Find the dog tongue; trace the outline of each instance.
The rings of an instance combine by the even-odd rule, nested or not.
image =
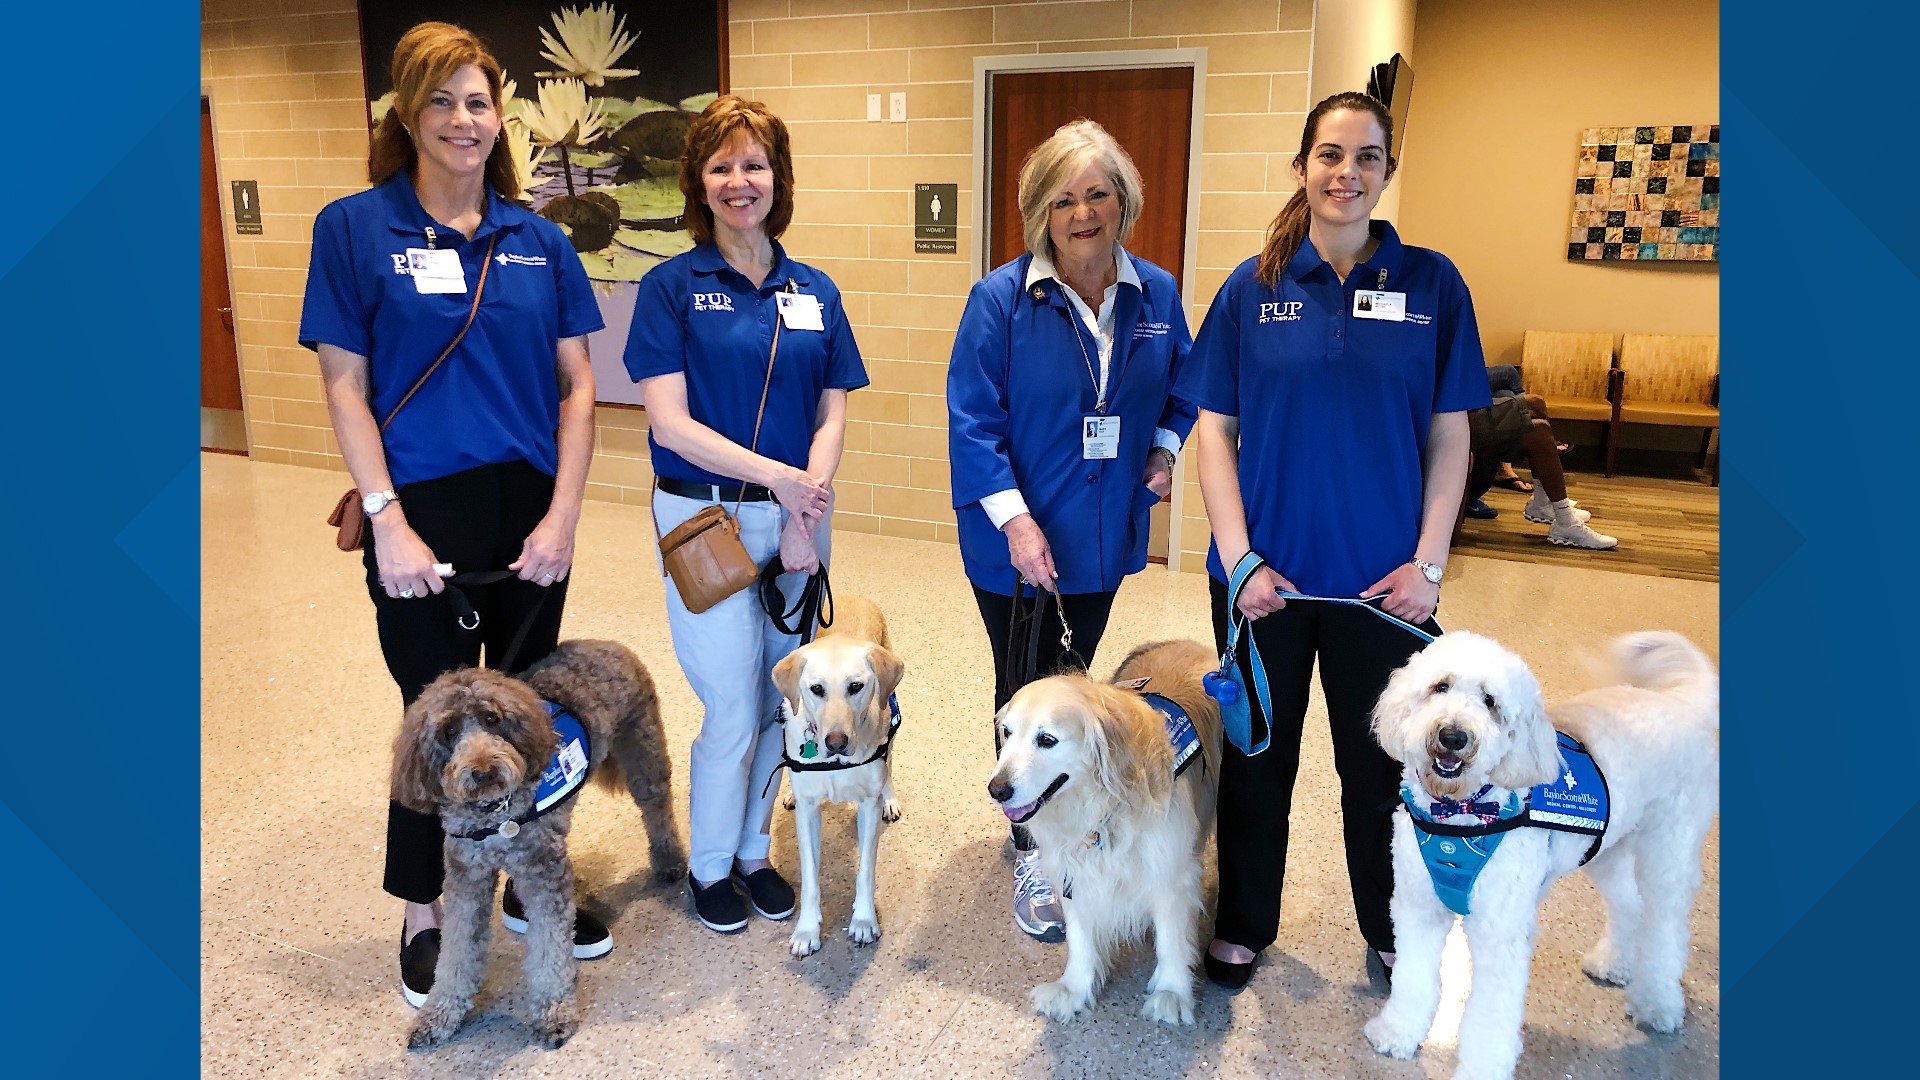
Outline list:
[[[1037,804],[1037,801],[1017,807],[1002,805],[1003,811],[1009,820],[1017,822],[1023,819],[1032,812]]]

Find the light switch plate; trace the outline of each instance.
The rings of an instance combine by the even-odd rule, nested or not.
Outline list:
[[[907,118],[906,92],[894,92],[889,95],[890,121],[895,122],[905,122]]]
[[[882,95],[878,93],[866,94],[866,120],[871,121],[880,121],[884,120],[882,108]]]

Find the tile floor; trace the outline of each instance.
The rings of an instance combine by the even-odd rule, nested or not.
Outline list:
[[[1095,1010],[1070,1027],[1042,1021],[1026,1003],[1028,987],[1058,977],[1065,947],[1030,941],[1011,924],[1005,822],[987,796],[991,665],[955,547],[848,533],[836,537],[835,587],[878,599],[908,667],[895,777],[907,815],[882,837],[879,888],[884,938],[862,951],[840,936],[804,962],[787,957],[784,926],[755,921],[743,935],[720,938],[693,922],[683,890],[651,885],[636,810],[595,790],[583,795],[571,849],[590,904],[613,924],[617,949],[581,969],[582,1031],[557,1053],[533,1048],[520,1021],[519,939],[495,928],[489,980],[468,1027],[439,1052],[409,1055],[402,1046],[412,1015],[396,989],[399,904],[378,890],[390,739],[398,719],[397,697],[379,659],[357,558],[335,551],[321,517],[347,483],[343,474],[203,454],[202,1054],[206,1077],[572,1076],[871,1077],[1442,1077],[1451,1074],[1464,954],[1449,966],[1449,996],[1430,1042],[1413,1063],[1376,1057],[1359,1032],[1383,1000],[1367,982],[1346,889],[1324,713],[1317,692],[1295,809],[1295,838],[1280,935],[1246,990],[1232,997],[1202,981],[1196,1025],[1174,1030],[1138,1017],[1151,952],[1124,952]],[[1577,960],[1602,926],[1597,896],[1580,877],[1557,884],[1544,910],[1520,1071],[1522,1077],[1709,1077],[1719,1075],[1718,833],[1709,841],[1686,987],[1692,1015],[1683,1034],[1654,1036],[1624,1021],[1621,993],[1587,981]],[[1445,623],[1495,634],[1527,656],[1553,695],[1591,685],[1583,659],[1612,634],[1646,626],[1679,629],[1718,655],[1717,585],[1459,556],[1449,573]],[[616,637],[639,652],[660,685],[680,792],[699,712],[669,650],[646,510],[593,502],[583,516],[566,637]],[[1205,580],[1151,568],[1124,586],[1096,669],[1109,669],[1128,646],[1152,637],[1187,635],[1209,642]],[[852,901],[852,812],[827,815],[825,894],[830,930]],[[790,814],[776,812],[774,859],[795,867]]]

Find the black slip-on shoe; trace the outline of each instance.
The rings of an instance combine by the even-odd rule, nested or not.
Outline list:
[[[1234,963],[1221,960],[1209,952],[1204,952],[1203,966],[1208,979],[1215,984],[1229,990],[1237,991],[1248,983],[1256,962]]]
[[[573,954],[576,959],[593,959],[606,955],[613,947],[610,931],[598,918],[576,903]],[[508,879],[502,902],[502,924],[513,933],[526,934],[528,927],[524,907],[514,891],[512,880]]]
[[[789,883],[773,868],[766,867],[744,875],[736,868],[732,871],[732,880],[738,882],[744,890],[755,912],[763,918],[773,921],[781,921],[793,915],[795,908],[795,892]]]
[[[724,878],[703,888],[689,871],[688,884],[696,916],[703,925],[721,934],[733,934],[744,930],[748,923],[747,906],[735,887],[732,878]]]
[[[414,935],[411,941],[407,940],[404,925],[400,952],[401,988],[406,1001],[415,1008],[423,1007],[434,983],[442,936],[439,928],[425,929]]]
[[[1369,946],[1366,956],[1366,963],[1367,973],[1370,981],[1377,981],[1381,983],[1390,991],[1393,977],[1393,966],[1386,963],[1378,951]]]

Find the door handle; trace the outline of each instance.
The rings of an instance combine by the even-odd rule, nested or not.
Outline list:
[[[234,332],[233,311],[233,307],[222,307],[217,309],[224,327],[228,332]]]

